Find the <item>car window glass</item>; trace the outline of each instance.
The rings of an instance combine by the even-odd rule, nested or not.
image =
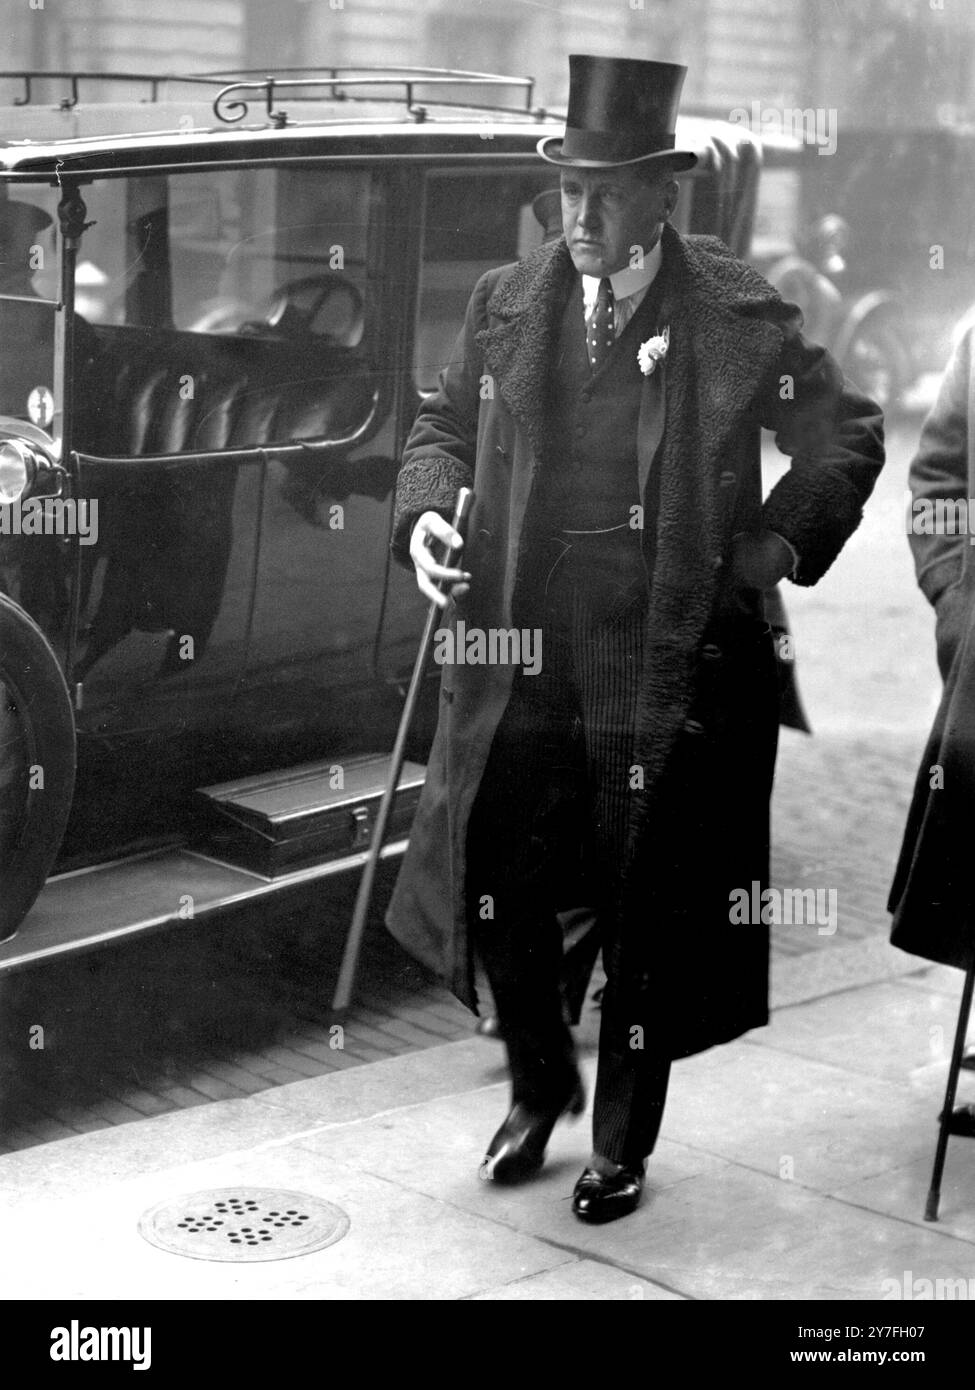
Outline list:
[[[799,168],[765,167],[759,186],[750,253],[750,258],[757,264],[763,264],[794,251],[801,213],[801,180]]]
[[[484,271],[521,258],[546,239],[562,234],[557,174],[544,166],[522,171],[495,172],[483,169],[431,174],[426,181],[423,229],[423,250],[419,288],[413,377],[420,392],[435,389],[439,372],[448,361],[474,285]]]
[[[55,238],[56,213],[54,193],[48,188],[15,189],[0,201],[0,416],[30,422],[52,433],[59,433],[55,396],[56,384],[54,361],[56,313],[52,304],[43,302],[57,299],[58,289]]]
[[[252,447],[315,438],[343,438],[367,417],[369,325],[372,316],[370,269],[383,234],[379,185],[369,171],[348,167],[249,167],[168,175],[152,174],[97,182],[84,191],[91,227],[85,236],[77,274],[77,311],[97,327],[102,356],[81,444],[92,453],[133,455]]]
[[[248,168],[106,181],[86,190],[88,215],[96,220],[85,236],[78,271],[78,307],[92,322],[170,326],[189,331],[226,333],[280,328],[273,318],[280,293],[312,278],[340,276],[353,288],[365,292],[372,179],[361,170]],[[302,325],[319,336],[347,338],[349,313],[346,302]],[[313,304],[304,284],[295,299],[305,313]]]

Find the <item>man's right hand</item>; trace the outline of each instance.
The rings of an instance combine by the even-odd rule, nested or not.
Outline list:
[[[417,582],[420,592],[444,609],[451,598],[461,599],[468,591],[471,574],[459,569],[445,567],[436,561],[431,547],[449,545],[458,550],[463,546],[463,538],[438,512],[428,511],[421,515],[412,531],[409,550],[415,567]],[[446,584],[446,592],[442,592],[437,585],[442,582]]]

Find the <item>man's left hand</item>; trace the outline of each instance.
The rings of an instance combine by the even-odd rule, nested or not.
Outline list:
[[[792,573],[794,566],[793,554],[783,538],[775,532],[767,530],[740,533],[733,538],[730,559],[730,576],[733,583],[739,586],[763,590],[774,586],[781,580]]]

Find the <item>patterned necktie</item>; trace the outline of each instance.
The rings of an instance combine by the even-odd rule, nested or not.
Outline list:
[[[588,354],[592,372],[595,373],[603,363],[614,340],[614,299],[609,278],[602,278],[600,282],[595,307],[590,319],[587,337]]]

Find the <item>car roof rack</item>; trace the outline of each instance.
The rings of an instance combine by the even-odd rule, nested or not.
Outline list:
[[[534,78],[445,68],[381,65],[353,65],[321,67],[288,67],[271,74],[265,69],[237,69],[196,73],[102,72],[62,70],[30,70],[0,71],[0,80],[19,80],[25,85],[22,96],[14,98],[13,106],[33,104],[35,81],[60,81],[68,84],[70,94],[60,99],[60,108],[68,110],[79,104],[81,83],[147,83],[149,90],[148,103],[160,101],[160,88],[166,84],[186,84],[212,87],[223,84],[213,100],[213,114],[224,124],[236,124],[247,117],[249,106],[241,94],[250,92],[263,95],[266,118],[278,127],[289,124],[288,113],[275,105],[276,94],[286,90],[295,101],[315,101],[313,93],[327,87],[329,100],[376,101],[376,88],[382,88],[384,97],[392,97],[398,88],[409,113],[419,122],[427,118],[427,106],[417,100],[416,88],[469,88],[478,97],[492,89],[509,88],[522,94],[518,104],[428,97],[427,102],[438,106],[510,113],[521,112],[541,121],[551,113],[532,104],[535,84]]]
[[[376,65],[282,70],[287,73],[314,74],[302,76],[259,75],[257,71],[205,75],[237,78],[219,93],[213,103],[214,114],[225,123],[232,124],[244,119],[249,111],[247,101],[240,98],[230,99],[232,93],[254,92],[263,94],[267,118],[280,126],[287,123],[287,113],[274,106],[276,92],[285,90],[297,100],[309,100],[313,91],[328,87],[331,100],[376,101],[376,88],[386,89],[384,95],[395,95],[387,89],[402,89],[402,97],[409,113],[419,120],[426,119],[426,106],[416,100],[416,88],[472,88],[477,96],[493,88],[513,88],[524,94],[520,104],[428,97],[427,101],[438,106],[506,112],[521,111],[537,119],[544,119],[548,112],[532,106],[534,78],[462,70],[406,66]]]
[[[213,86],[215,79],[201,74],[188,74],[133,72],[117,72],[107,73],[92,71],[34,69],[0,70],[0,81],[23,81],[24,90],[22,96],[13,98],[12,104],[17,107],[35,104],[34,83],[41,81],[59,81],[69,84],[70,96],[64,96],[58,104],[63,109],[70,109],[80,103],[80,83],[85,82],[130,84],[135,83],[147,83],[150,89],[150,97],[142,99],[154,103],[159,100],[159,89],[161,85],[172,82]]]

